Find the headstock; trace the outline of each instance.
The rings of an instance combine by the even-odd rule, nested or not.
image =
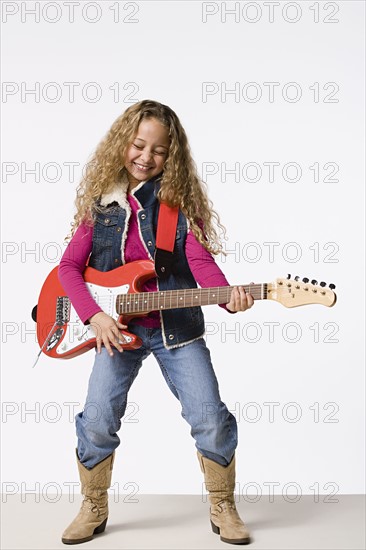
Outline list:
[[[326,283],[321,281],[318,287],[318,282],[314,279],[310,282],[308,278],[304,278],[299,282],[299,275],[292,279],[290,274],[285,278],[278,278],[275,283],[268,283],[267,288],[267,299],[274,300],[280,303],[286,307],[295,307],[310,304],[319,304],[331,307],[336,303],[336,295],[333,291],[336,285],[332,284],[326,289]]]

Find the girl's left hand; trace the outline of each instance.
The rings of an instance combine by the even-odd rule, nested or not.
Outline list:
[[[254,300],[251,294],[245,292],[243,286],[234,286],[230,298],[230,302],[226,306],[228,310],[232,312],[245,311],[253,306]]]

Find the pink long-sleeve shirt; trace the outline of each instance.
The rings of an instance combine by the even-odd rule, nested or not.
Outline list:
[[[70,299],[79,317],[83,323],[87,322],[94,314],[103,311],[95,301],[89,292],[82,275],[92,249],[93,228],[83,223],[77,228],[61,259],[59,267],[59,279],[66,293]],[[210,253],[198,242],[192,232],[188,231],[185,246],[185,252],[190,269],[197,283],[203,288],[222,286],[229,286],[228,281]],[[131,213],[125,246],[125,263],[143,259],[148,259],[148,255],[139,235],[137,217],[138,204],[132,194],[126,194],[131,208]],[[140,324],[148,328],[160,327],[160,311],[154,311],[143,317],[136,317],[133,322]],[[142,287],[142,291],[158,291],[156,278],[150,278]],[[225,304],[218,304],[223,308],[227,309]]]

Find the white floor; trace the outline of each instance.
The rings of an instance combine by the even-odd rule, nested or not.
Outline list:
[[[251,532],[254,541],[246,548],[254,549],[331,550],[352,550],[365,549],[365,496],[359,495],[337,496],[339,503],[324,503],[322,495],[317,503],[312,496],[304,496],[296,503],[287,502],[280,496],[270,502],[268,496],[262,496],[258,503],[249,503],[242,500],[236,505]],[[114,502],[111,494],[109,519],[106,530],[103,534],[95,536],[93,540],[74,547],[93,549],[218,549],[238,547],[223,542],[211,530],[208,517],[208,502],[202,502],[202,497],[194,495],[138,495],[138,502]],[[52,550],[71,548],[61,543],[62,532],[79,510],[80,497],[73,503],[68,502],[68,497],[62,497],[58,502],[50,503],[41,499],[37,504],[34,495],[27,495],[26,502],[22,503],[18,495],[3,497],[1,525],[1,550],[22,549]]]

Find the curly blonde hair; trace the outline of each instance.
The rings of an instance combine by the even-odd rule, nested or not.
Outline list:
[[[159,201],[164,201],[170,206],[178,206],[189,221],[190,229],[201,244],[212,254],[224,253],[217,229],[221,230],[226,239],[226,231],[213,207],[212,201],[208,197],[206,183],[199,178],[196,166],[192,156],[186,133],[177,115],[170,107],[152,100],[144,100],[127,108],[125,112],[116,119],[88,162],[87,168],[77,189],[77,196],[75,202],[76,210],[70,236],[72,236],[82,221],[91,226],[94,222],[95,204],[102,194],[109,192],[121,178],[124,170],[124,161],[127,150],[137,133],[140,122],[145,119],[156,119],[168,129],[170,141],[169,150],[164,165],[159,191],[157,197]]]

